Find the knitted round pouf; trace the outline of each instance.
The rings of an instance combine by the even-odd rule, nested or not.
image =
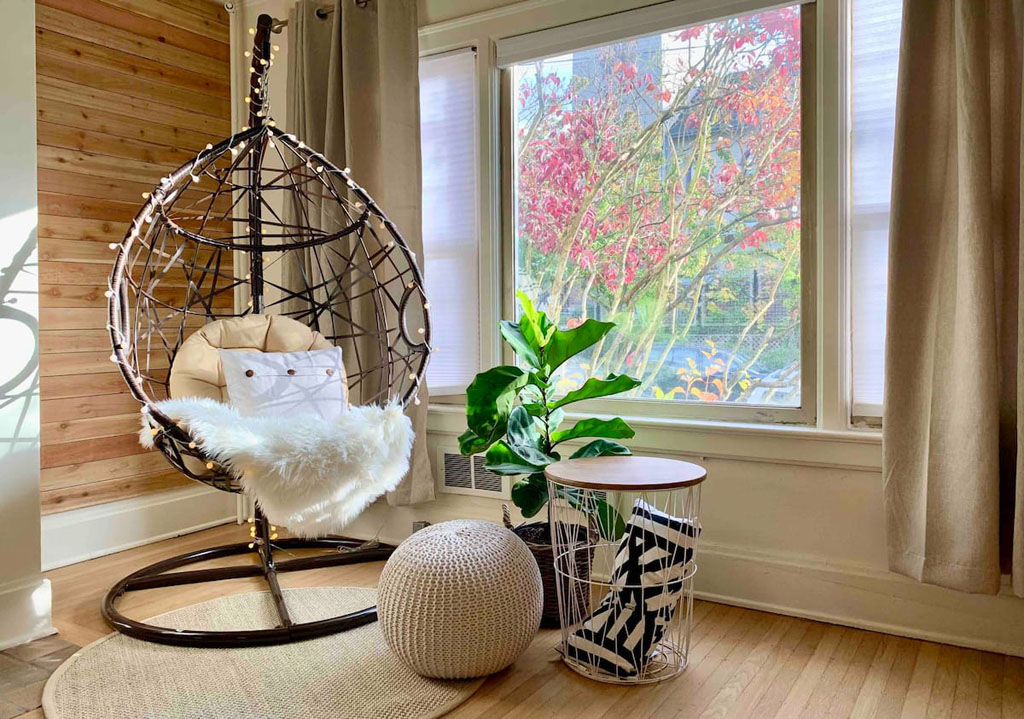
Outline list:
[[[423,676],[448,679],[478,677],[497,672],[514,662],[523,653],[538,630],[544,598],[539,570],[525,543],[510,531],[489,521],[457,520],[432,525],[413,534],[394,551],[381,574],[378,592],[378,610],[380,627],[388,646],[412,669]]]

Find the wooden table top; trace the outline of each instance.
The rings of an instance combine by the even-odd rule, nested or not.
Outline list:
[[[706,469],[690,462],[665,458],[629,455],[625,456],[593,457],[563,460],[549,465],[545,470],[546,478],[558,484],[592,490],[627,491],[663,491],[689,487],[703,482],[706,477]]]

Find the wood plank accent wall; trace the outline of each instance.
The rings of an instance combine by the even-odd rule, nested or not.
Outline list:
[[[138,445],[139,407],[111,362],[106,323],[106,283],[114,255],[107,243],[120,241],[147,192],[170,170],[192,158],[197,149],[230,133],[229,24],[223,5],[212,0],[36,0],[37,61],[42,478],[42,512],[46,514],[107,502],[187,484],[156,452],[146,452]]]

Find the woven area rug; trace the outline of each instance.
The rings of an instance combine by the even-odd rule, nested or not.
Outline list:
[[[52,676],[44,689],[43,706],[47,719],[162,719],[264,717],[278,719],[430,719],[441,716],[471,696],[484,680],[445,681],[422,678],[405,667],[386,646],[377,622],[336,635],[285,645],[239,649],[203,649],[166,646],[145,642],[114,633],[87,646],[68,659]],[[222,597],[165,614],[148,621],[165,627],[216,630],[274,627],[276,614],[269,592]],[[346,587],[285,590],[285,597],[294,621],[313,621],[375,605],[377,590]]]

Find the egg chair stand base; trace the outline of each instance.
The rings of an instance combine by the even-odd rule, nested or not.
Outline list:
[[[270,541],[270,527],[265,517],[256,516],[257,535],[254,542],[217,546],[180,555],[146,566],[122,579],[107,592],[102,605],[103,618],[118,632],[146,641],[177,646],[231,648],[284,644],[342,632],[377,621],[376,606],[347,614],[311,622],[296,623],[290,617],[278,579],[278,573],[388,559],[395,546],[380,544],[368,545],[362,540],[337,537],[314,539],[290,538]],[[228,631],[209,631],[166,628],[130,619],[117,610],[117,602],[125,592],[247,577],[264,576],[281,622],[276,628]],[[255,564],[177,571],[181,567],[220,558],[257,553],[261,563]],[[275,561],[274,550],[323,550],[323,554]]]

